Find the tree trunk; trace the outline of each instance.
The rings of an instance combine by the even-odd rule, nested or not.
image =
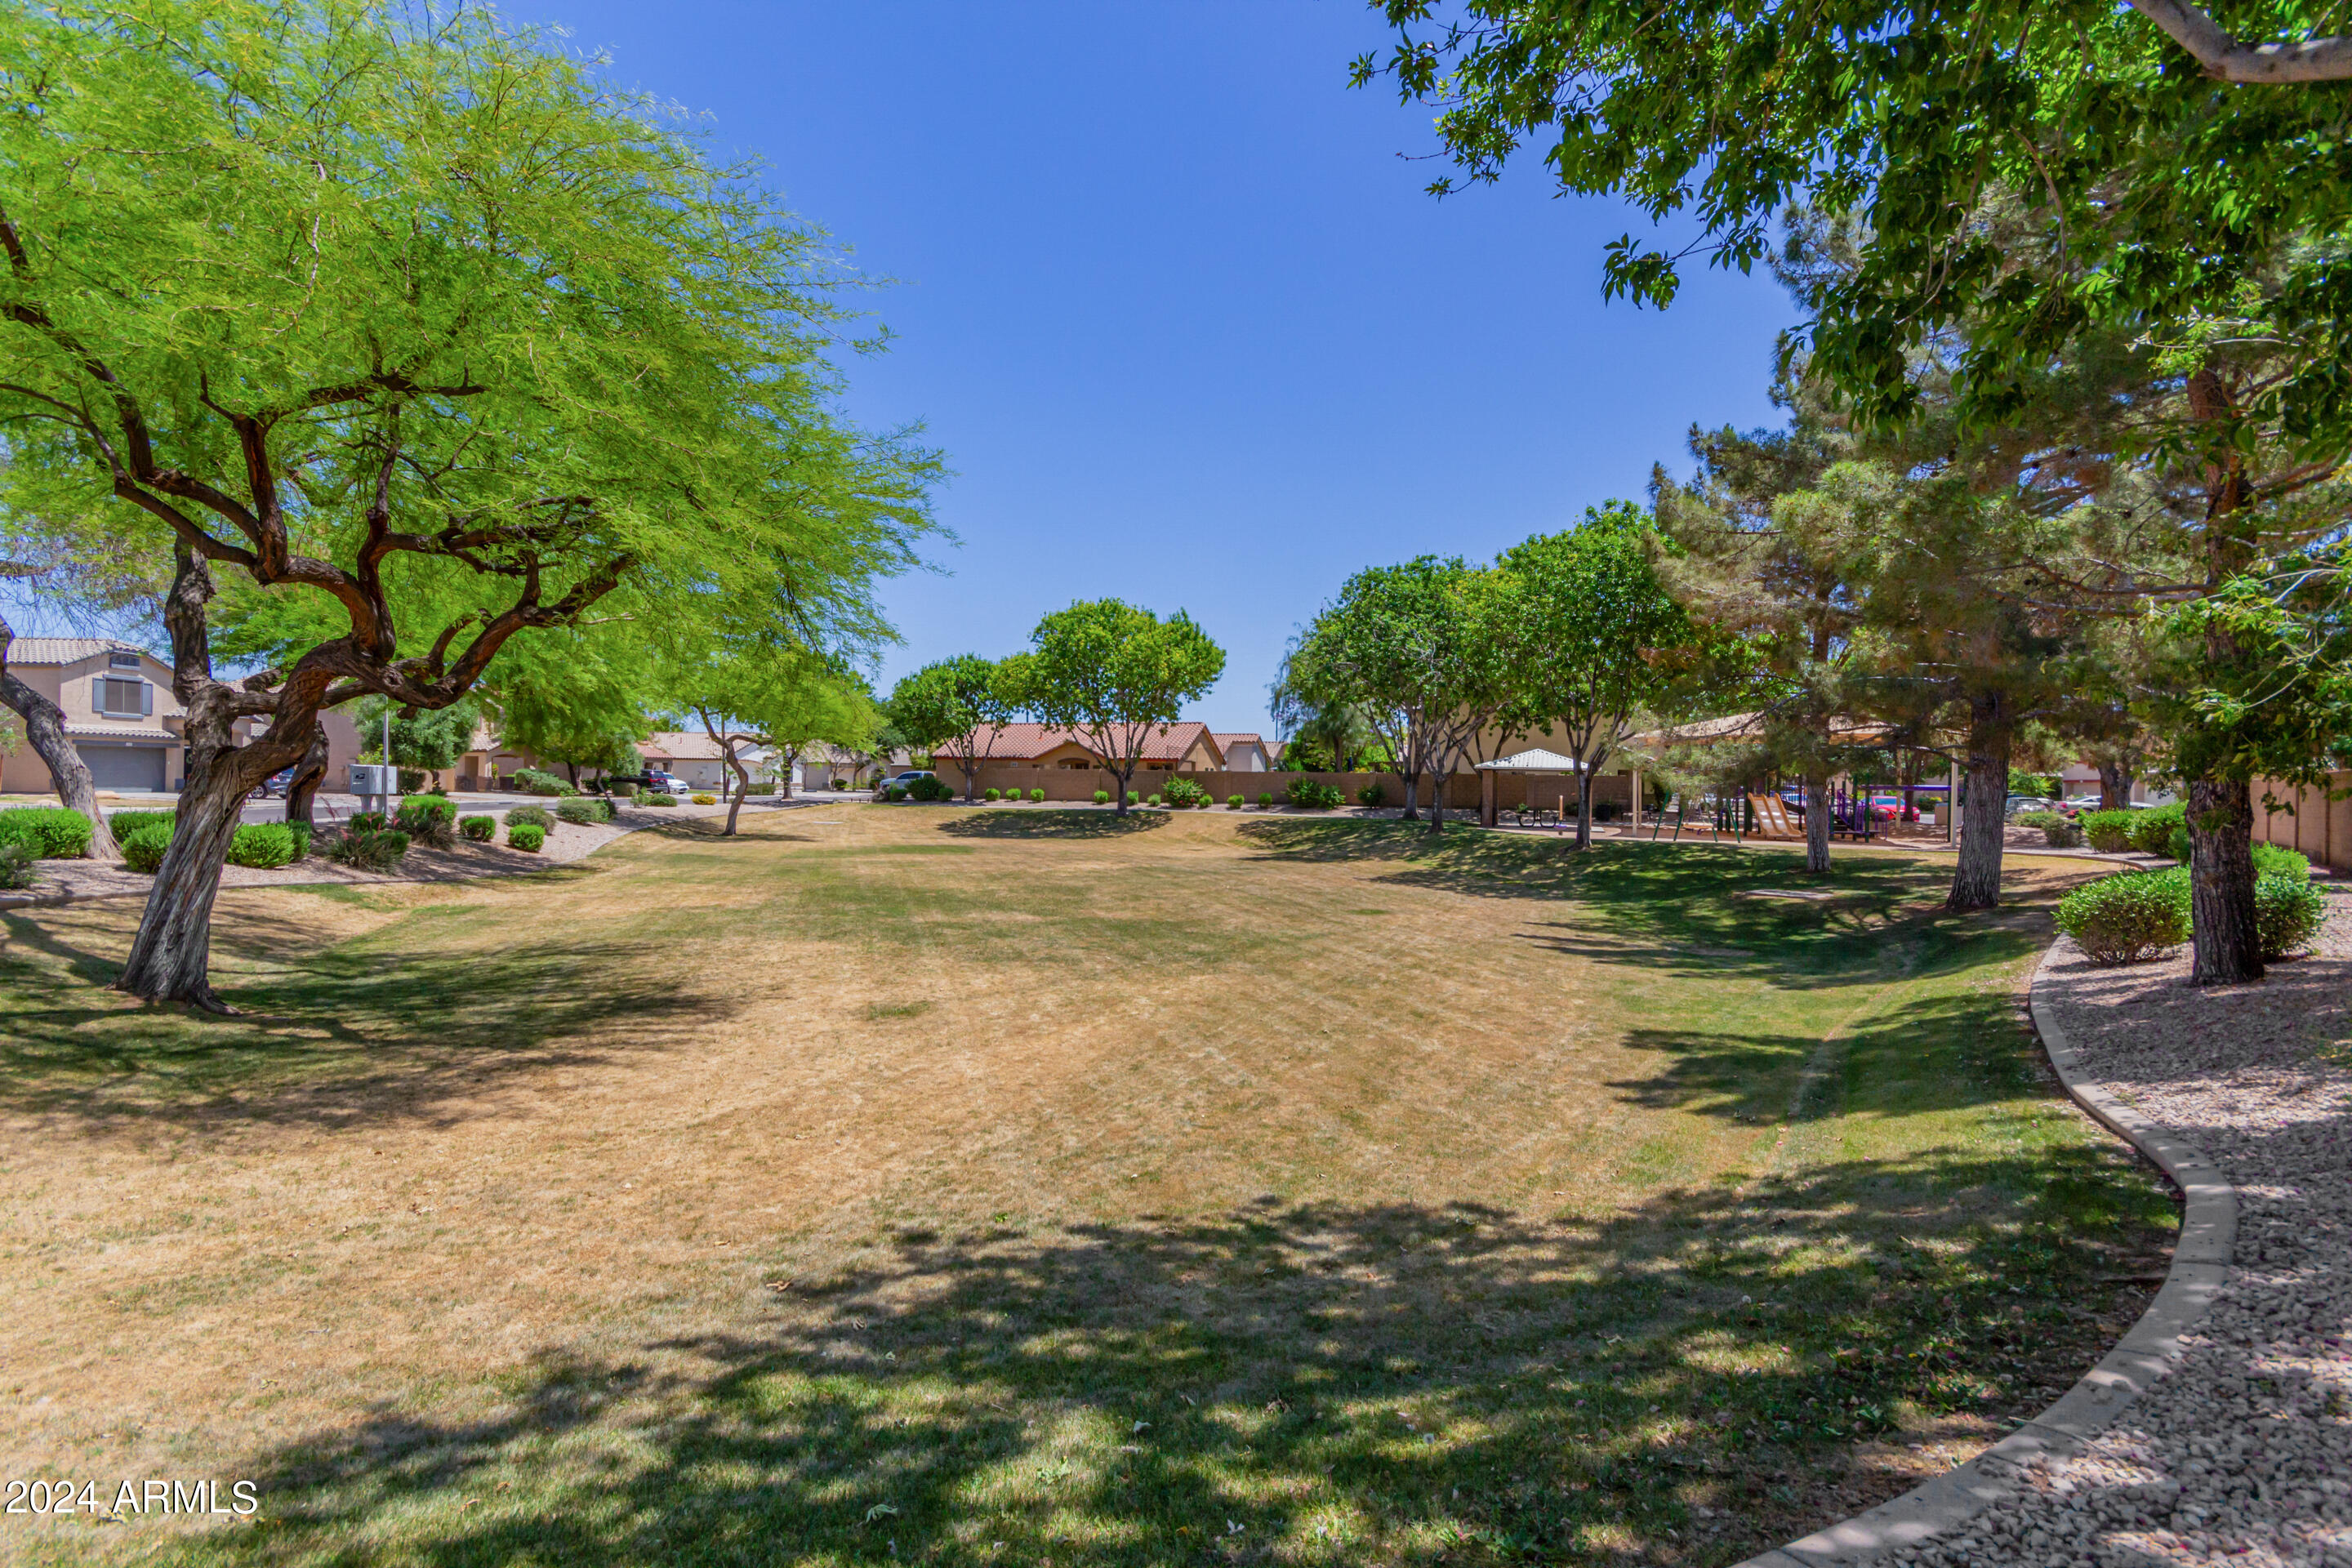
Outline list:
[[[312,825],[315,798],[325,777],[330,755],[328,736],[322,724],[314,726],[310,744],[289,782],[285,819],[290,824]]]
[[[976,748],[969,748],[960,753],[965,774],[964,798],[967,805],[976,804],[976,775],[977,763],[975,753]]]
[[[86,857],[99,861],[120,862],[121,853],[95,798],[94,783],[87,765],[65,731],[62,709],[7,669],[5,656],[15,637],[5,619],[0,619],[0,699],[22,719],[30,747],[47,767],[63,805],[89,818],[93,826]]]
[[[2251,857],[2252,818],[2250,785],[2242,781],[2190,781],[2186,813],[2190,838],[2193,938],[2192,985],[2237,984],[2261,979],[2264,973],[2255,921],[2254,876]]]
[[[1579,808],[1576,830],[1575,847],[1580,851],[1589,849],[1591,843],[1591,770],[1587,767],[1580,770],[1577,775]]]
[[[2006,706],[1999,693],[1971,697],[1965,789],[1968,804],[1963,817],[1956,873],[1946,908],[1958,911],[1994,908],[1998,905],[2006,821],[2005,809],[2012,736]]]
[[[2120,762],[2102,762],[2099,765],[2101,810],[2121,810],[2128,808],[2130,789],[2133,782],[2131,770]]]
[[[117,987],[146,1001],[181,1001],[212,1012],[232,1012],[208,984],[209,924],[222,867],[250,790],[277,771],[302,761],[320,729],[313,720],[292,741],[277,727],[241,748],[234,742],[235,692],[210,676],[205,605],[214,592],[205,564],[181,545],[178,571],[163,612],[173,638],[175,690],[187,709],[188,766],[173,831]]]
[[[1130,792],[1132,774],[1131,768],[1127,773],[1114,773],[1114,799],[1115,817],[1123,817],[1129,814],[1128,796]]]
[[[1806,849],[1805,870],[1823,874],[1831,870],[1832,805],[1830,799],[1830,773],[1826,763],[1810,764],[1804,777]],[[1732,805],[1735,812],[1746,811],[1744,797]]]
[[[1402,774],[1405,791],[1405,802],[1402,820],[1408,821],[1420,821],[1419,797],[1422,770],[1415,766]]]
[[[736,836],[738,820],[750,782],[748,770],[739,757],[733,741],[722,742],[722,748],[727,764],[737,774],[737,785],[731,799],[723,837]]]

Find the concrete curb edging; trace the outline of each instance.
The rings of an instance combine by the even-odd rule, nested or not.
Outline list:
[[[2237,1211],[2235,1190],[2202,1152],[2153,1123],[2104,1084],[2088,1078],[2045,999],[2044,977],[2058,950],[2054,942],[2038,963],[2028,989],[2032,1026],[2065,1090],[2083,1109],[2155,1163],[2180,1191],[2185,1205],[2173,1261],[2160,1291],[2128,1333],[2061,1398],[1983,1454],[1888,1502],[1743,1563],[1738,1568],[1814,1568],[1864,1562],[1885,1552],[1925,1544],[2013,1495],[2014,1484],[1991,1469],[2072,1454],[2116,1418],[2179,1360],[2181,1341],[2212,1305],[2227,1279],[2233,1252]]]

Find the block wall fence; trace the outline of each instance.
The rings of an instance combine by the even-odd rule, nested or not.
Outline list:
[[[2337,873],[2352,874],[2352,798],[2328,798],[2331,793],[2352,792],[2352,772],[2330,774],[2327,789],[2292,786],[2260,778],[2252,781],[2254,838],[2298,850],[2316,865],[2326,865]],[[2263,800],[2266,792],[2280,803],[2281,810],[2266,810]]]
[[[1181,773],[1139,770],[1131,786],[1137,794],[1147,798],[1170,778],[1181,776],[1202,786],[1220,804],[1237,793],[1254,805],[1261,793],[1271,793],[1280,803],[1293,779],[1308,778],[1336,785],[1352,806],[1360,789],[1374,782],[1381,784],[1388,806],[1403,805],[1403,781],[1391,773],[1200,771]],[[1044,789],[1049,801],[1090,802],[1095,792],[1117,787],[1109,773],[1097,771],[982,763],[978,769],[977,787],[980,792]],[[1504,773],[1497,776],[1499,809],[1511,812],[1529,804],[1557,808],[1563,799],[1572,804],[1576,797],[1575,781],[1566,776]],[[1475,812],[1479,805],[1479,776],[1465,773],[1449,777],[1446,809]],[[1625,807],[1631,801],[1631,777],[1622,773],[1601,775],[1593,780],[1593,801]],[[963,771],[951,758],[935,758],[935,773],[961,795]],[[1428,782],[1420,783],[1420,801],[1427,801]]]

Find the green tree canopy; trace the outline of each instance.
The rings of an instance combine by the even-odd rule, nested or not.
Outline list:
[[[592,608],[656,617],[701,595],[794,605],[809,616],[865,614],[873,575],[902,568],[925,528],[931,455],[852,427],[833,408],[842,324],[826,244],[740,167],[718,165],[653,102],[614,94],[544,36],[470,6],[444,16],[341,0],[133,0],[0,9],[0,410],[10,454],[0,502],[15,512],[70,517],[112,505],[170,540],[186,560],[166,607],[191,745],[190,787],[121,984],[139,994],[217,1005],[204,976],[211,895],[247,790],[300,754],[319,710],[373,692],[421,710],[460,700],[517,635],[574,623]],[[299,599],[275,667],[233,683],[213,672],[205,615],[217,571]],[[264,737],[240,744],[233,722],[267,716]]]
[[[1116,811],[1124,816],[1129,789],[1147,741],[1180,721],[1183,704],[1207,691],[1223,672],[1224,653],[1198,625],[1181,610],[1167,618],[1116,599],[1080,602],[1044,616],[1033,634],[1034,651],[1019,668],[1028,703],[1046,723],[1069,727],[1081,736],[1118,783]]]
[[[1632,733],[1635,714],[1658,706],[1687,672],[1694,635],[1685,613],[1664,588],[1651,563],[1655,536],[1645,513],[1631,502],[1615,500],[1588,510],[1580,527],[1527,541],[1504,552],[1499,565],[1517,582],[1514,619],[1505,630],[1511,654],[1512,704],[1528,723],[1549,725],[1562,752],[1580,762],[1577,847],[1590,847],[1591,780]]]
[[[1024,691],[1030,679],[1026,659],[999,663],[972,653],[931,663],[902,679],[894,688],[887,704],[894,726],[918,745],[950,751],[962,765],[966,801],[976,798],[978,764],[992,753],[997,730],[1024,707]]]

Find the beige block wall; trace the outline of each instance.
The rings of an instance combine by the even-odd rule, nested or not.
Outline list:
[[[1166,770],[1139,769],[1130,787],[1147,797],[1170,777],[1181,776],[1202,786],[1220,803],[1237,793],[1254,805],[1261,793],[1270,793],[1280,802],[1293,779],[1306,776],[1336,785],[1351,805],[1365,784],[1381,783],[1389,805],[1403,805],[1403,783],[1397,775],[1378,773],[1303,773],[1293,772],[1197,771],[1174,774]],[[982,763],[978,771],[977,789],[1019,790],[1024,796],[1033,789],[1044,788],[1048,801],[1090,802],[1095,792],[1117,787],[1106,772]],[[1497,776],[1498,802],[1502,810],[1516,810],[1527,803],[1554,806],[1562,796],[1572,803],[1576,797],[1575,780],[1559,775],[1506,774]],[[1448,810],[1476,811],[1480,801],[1479,777],[1467,773],[1451,775],[1446,799]],[[1596,777],[1592,799],[1623,807],[1631,801],[1631,779],[1622,773]],[[940,758],[934,770],[940,778],[961,795],[963,770],[950,759]],[[1425,805],[1429,787],[1424,778],[1417,798]]]
[[[2259,778],[2252,782],[2255,839],[2299,850],[2315,865],[2324,865],[2339,873],[2352,873],[2352,798],[2328,799],[2329,792],[2352,791],[2352,772],[2330,774],[2327,789],[2297,787]],[[2279,803],[2281,810],[2266,810],[2263,801],[2266,793]]]

